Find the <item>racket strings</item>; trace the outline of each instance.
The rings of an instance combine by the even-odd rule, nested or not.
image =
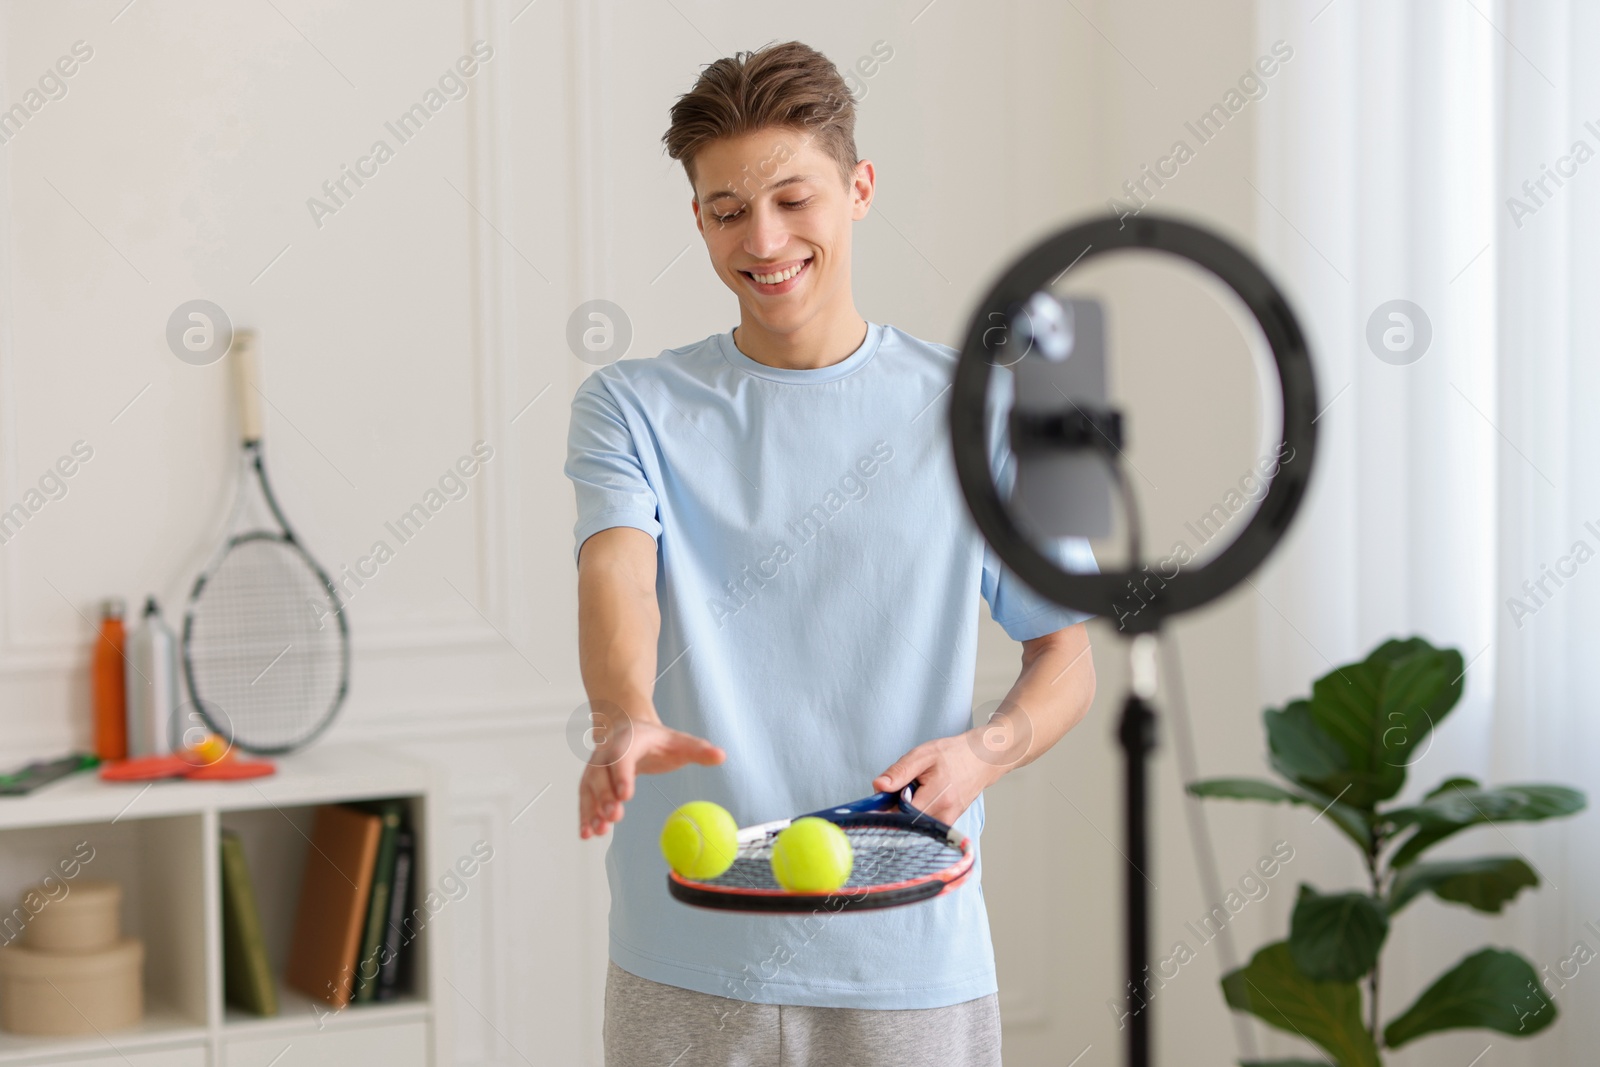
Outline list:
[[[963,852],[942,837],[935,837],[916,830],[887,826],[844,824],[843,828],[852,847],[854,857],[851,873],[842,890],[863,889],[930,878],[947,870],[962,860]],[[716,888],[783,890],[772,873],[771,861],[773,837],[743,845],[732,867],[718,878],[707,880],[704,884]]]
[[[336,614],[339,607],[315,570],[291,544],[270,534],[236,541],[215,570],[191,610],[189,657],[194,676],[194,695],[206,712],[217,715],[231,740],[236,734],[253,749],[291,745],[316,729],[334,703],[344,683],[343,639]]]

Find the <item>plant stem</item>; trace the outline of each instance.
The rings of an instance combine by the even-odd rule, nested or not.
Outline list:
[[[1383,881],[1379,871],[1379,854],[1383,848],[1384,840],[1379,828],[1374,825],[1369,846],[1365,857],[1374,898],[1381,902],[1383,898]],[[1380,975],[1382,954],[1381,949],[1369,976],[1369,1001],[1370,1031],[1376,1046],[1381,1042],[1379,1027],[1380,1014],[1379,1007]]]
[[[1378,1040],[1379,1028],[1379,976],[1380,964],[1375,963],[1373,970],[1369,978],[1370,1024],[1370,1030],[1376,1044]]]

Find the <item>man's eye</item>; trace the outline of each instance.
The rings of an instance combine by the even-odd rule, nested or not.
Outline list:
[[[799,201],[794,201],[784,202],[784,206],[792,208],[798,208],[803,207],[810,203],[812,199],[809,197]]]

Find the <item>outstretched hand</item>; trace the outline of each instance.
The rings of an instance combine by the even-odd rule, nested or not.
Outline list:
[[[595,731],[596,744],[579,782],[580,838],[586,839],[604,834],[611,823],[621,821],[625,802],[633,797],[636,775],[666,773],[690,763],[718,765],[727,757],[722,749],[701,738],[669,728],[657,721],[637,720],[623,716],[618,727]]]

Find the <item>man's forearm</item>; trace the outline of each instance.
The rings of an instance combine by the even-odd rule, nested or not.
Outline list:
[[[1024,642],[1022,672],[991,720],[961,734],[935,738],[914,747],[873,780],[873,788],[892,793],[913,782],[918,782],[917,807],[939,820],[952,825],[984,791],[1011,770],[1036,760],[1084,717],[1093,699],[1095,682],[1085,626],[1079,625]]]
[[[1085,717],[1095,694],[1096,678],[1085,625],[1079,624],[1034,643],[1025,643],[1022,671],[1003,701],[995,720],[975,728],[975,734],[987,761],[1006,771],[1029,764],[1051,748]]]
[[[623,714],[631,718],[659,721],[652,703],[660,622],[659,608],[651,579],[641,573],[636,560],[606,546],[586,544],[580,556],[578,592],[578,617],[580,674],[593,711]],[[608,530],[594,536],[601,539],[612,532]]]

